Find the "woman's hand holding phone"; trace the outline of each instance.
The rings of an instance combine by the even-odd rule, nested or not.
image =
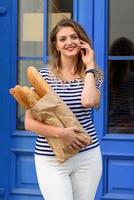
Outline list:
[[[89,68],[92,67],[90,68],[94,68],[94,53],[92,49],[91,48],[88,43],[82,40],[80,40],[80,42],[81,54],[84,65]]]

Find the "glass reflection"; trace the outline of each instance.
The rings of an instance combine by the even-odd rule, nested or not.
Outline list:
[[[108,115],[109,113],[108,124],[108,131],[111,133],[134,133],[134,61],[132,60],[110,60],[109,63],[109,106]],[[110,52],[111,54],[116,56],[121,55],[134,55],[134,46],[133,42],[128,39],[123,37],[116,40],[115,40],[111,46]]]
[[[31,1],[24,0],[20,0],[18,4],[18,11],[19,9],[18,16],[18,34],[18,56],[42,56],[43,52],[43,9],[43,0],[29,0]]]
[[[125,37],[129,39],[133,42],[134,42],[134,22],[134,10],[133,12],[134,6],[134,0],[109,0],[109,46],[111,46],[111,45],[115,39],[122,37]],[[110,55],[112,55],[111,53]],[[118,55],[120,55],[119,53]]]

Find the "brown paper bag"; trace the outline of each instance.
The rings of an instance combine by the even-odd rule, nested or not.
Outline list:
[[[36,69],[37,68],[35,68],[31,66],[29,67],[28,68],[28,74],[27,72],[28,79],[31,84],[35,90],[34,93],[28,88],[18,85],[13,88],[10,89],[10,93],[22,107],[31,111],[32,116],[36,119],[46,124],[58,127],[71,127],[76,126],[79,128],[80,132],[76,134],[80,134],[81,136],[86,138],[90,145],[91,141],[92,142],[91,138],[85,131],[73,113],[70,109],[57,94],[46,82]],[[70,157],[77,153],[77,151],[75,151],[71,154],[65,151],[67,146],[66,142],[61,139],[57,139],[53,137],[46,137],[47,140],[49,144],[53,150],[57,159],[59,162],[63,162]]]
[[[44,124],[52,125],[58,127],[66,127],[77,126],[80,130],[81,131],[77,134],[80,134],[88,140],[90,145],[91,141],[91,138],[85,131],[82,126],[73,113],[70,109],[62,100],[53,90],[51,90],[34,105],[30,110],[32,114],[33,117],[40,121],[46,123]],[[68,153],[65,151],[66,147],[65,141],[51,137],[46,137],[47,140],[50,146],[53,150],[57,159],[59,162],[63,162],[70,157],[77,153],[79,151],[77,151],[72,154]]]

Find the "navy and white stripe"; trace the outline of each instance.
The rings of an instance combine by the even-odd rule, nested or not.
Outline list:
[[[52,75],[50,71],[48,66],[44,67],[45,68],[40,69],[40,72],[43,77],[48,83],[62,99],[69,107],[75,115],[85,130],[91,137],[93,141],[91,145],[89,145],[84,148],[80,150],[80,152],[88,150],[95,147],[99,145],[99,143],[96,132],[95,128],[92,121],[92,112],[91,108],[84,108],[81,103],[81,95],[83,87],[83,80],[79,79],[71,81],[65,81],[64,83],[57,78],[56,76]],[[38,136],[36,142],[35,153],[41,155],[55,156],[52,150],[46,140],[45,137],[41,136]],[[101,88],[102,82],[104,80],[99,80],[97,81],[96,82],[96,87],[100,92]]]

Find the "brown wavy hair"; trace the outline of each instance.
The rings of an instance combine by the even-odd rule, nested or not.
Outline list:
[[[52,56],[52,60],[51,58],[50,62],[52,69],[52,70],[54,74],[59,75],[61,67],[60,56],[59,52],[57,50],[56,45],[57,39],[56,37],[58,32],[64,27],[72,27],[77,34],[79,38],[80,39],[88,43],[92,49],[92,46],[91,41],[83,28],[80,24],[75,21],[71,19],[61,19],[57,24],[52,30],[50,36],[50,48]],[[81,53],[79,52],[76,68],[75,66],[75,73],[76,73],[82,78],[84,78],[85,74],[85,71],[86,67],[83,62],[82,59]],[[95,65],[95,77],[98,78],[101,76],[103,76],[101,71],[98,68],[96,64]]]

